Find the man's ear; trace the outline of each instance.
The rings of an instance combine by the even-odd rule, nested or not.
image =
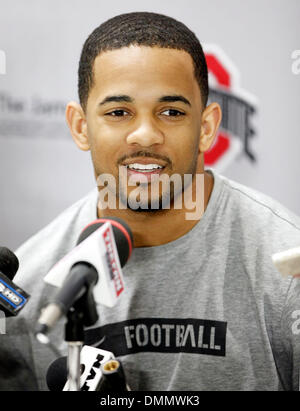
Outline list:
[[[204,152],[208,150],[212,145],[215,138],[221,121],[222,115],[221,106],[217,103],[212,103],[206,107],[202,114],[201,127],[201,131],[199,145],[199,152]]]
[[[83,110],[80,104],[75,102],[71,102],[67,104],[65,115],[66,113],[66,120],[70,130],[72,137],[76,144],[80,149],[87,152],[90,148],[87,133],[87,127],[86,118]]]

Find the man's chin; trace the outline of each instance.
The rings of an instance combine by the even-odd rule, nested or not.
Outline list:
[[[126,208],[127,209],[139,213],[153,213],[162,211],[170,209],[172,204],[172,195],[170,199],[169,193],[165,195],[161,195],[157,198],[146,198],[142,199],[129,196],[125,197],[123,193],[119,197],[119,202],[122,203],[122,209]]]
[[[150,214],[151,213],[153,214],[157,212],[157,213],[163,210],[156,208],[157,209],[151,208],[144,208],[140,207],[136,208],[132,208],[128,206],[128,210],[129,209],[134,212],[141,213],[146,213]]]
[[[169,203],[165,204],[161,199],[159,201],[152,203],[138,204],[134,204],[130,203],[127,199],[127,208],[131,210],[132,211],[140,213],[152,213],[159,212],[165,210],[170,209],[170,205]]]

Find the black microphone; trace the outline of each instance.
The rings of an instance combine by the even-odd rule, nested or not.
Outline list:
[[[70,308],[82,297],[87,295],[87,305],[89,306],[85,313],[84,325],[88,326],[92,325],[97,321],[98,317],[93,299],[93,288],[96,284],[98,280],[98,272],[97,267],[86,261],[80,260],[73,265],[62,286],[55,297],[53,302],[48,305],[44,308],[38,321],[38,326],[36,330],[36,336],[43,343],[43,338],[62,316],[67,314]],[[132,250],[133,237],[130,229],[126,223],[120,219],[115,217],[108,217],[95,220],[84,229],[78,238],[77,245],[83,243],[93,233],[105,223],[111,223],[121,267],[127,262]],[[109,272],[113,271],[108,260],[105,263]],[[86,253],[90,251],[87,248]],[[88,255],[86,257],[88,260]]]
[[[123,366],[120,360],[112,359],[101,365],[102,377],[99,384],[98,390],[104,392],[119,392],[132,391],[127,383]]]
[[[118,392],[131,391],[127,383],[122,363],[114,357],[113,353],[108,351],[84,345],[80,355],[80,371],[81,375],[80,380],[80,391],[87,391]],[[52,362],[48,369],[46,377],[47,385],[50,391],[69,391],[68,380],[67,357],[60,357]]]
[[[15,284],[12,281],[19,267],[19,261],[16,255],[9,249],[5,247],[0,247],[0,309],[4,312],[6,317],[12,316],[16,316],[19,312],[25,305],[29,298],[31,296]]]
[[[67,361],[67,357],[66,356],[58,358],[51,363],[48,369],[46,376],[46,382],[48,387],[50,391],[63,391],[63,389],[66,383],[68,376]]]

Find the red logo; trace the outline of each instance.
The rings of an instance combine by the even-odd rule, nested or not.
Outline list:
[[[104,239],[107,252],[106,253],[106,259],[108,264],[110,275],[111,280],[113,281],[115,290],[117,297],[121,294],[124,289],[124,287],[121,276],[118,266],[116,258],[117,258],[114,252],[114,249],[112,240],[112,236],[110,228],[108,227],[103,234]]]
[[[251,161],[255,161],[255,155],[250,151],[249,142],[255,133],[250,124],[250,116],[256,112],[256,98],[251,95],[239,87],[239,73],[234,65],[220,48],[214,45],[209,46],[204,46],[209,75],[209,102],[218,102],[222,109],[222,119],[219,131],[213,144],[209,151],[204,153],[205,166],[211,166],[222,172],[235,158],[239,154],[244,152]]]

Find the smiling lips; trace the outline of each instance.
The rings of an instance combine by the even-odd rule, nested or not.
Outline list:
[[[123,164],[127,169],[127,176],[130,177],[132,182],[139,181],[141,180],[141,175],[144,175],[143,180],[151,181],[151,176],[155,175],[159,175],[165,167],[165,165],[158,162],[154,159],[144,158],[140,160],[133,160],[129,161],[125,164]]]

